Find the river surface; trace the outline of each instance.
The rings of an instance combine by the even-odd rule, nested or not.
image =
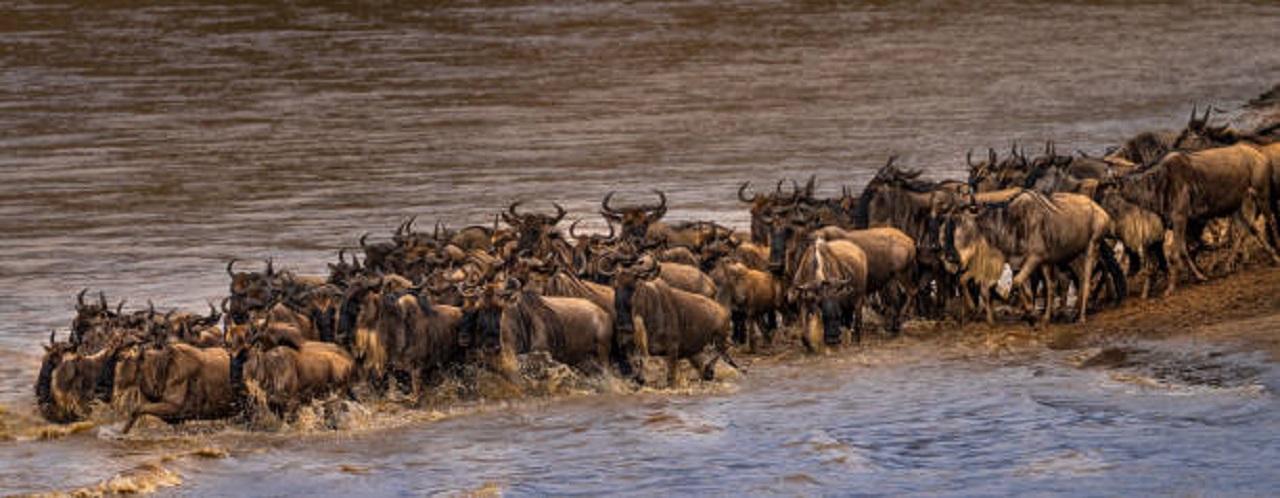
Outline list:
[[[744,229],[747,217],[733,190],[744,179],[765,190],[781,177],[817,176],[822,196],[860,187],[890,154],[936,178],[963,176],[965,151],[1056,140],[1059,150],[1100,151],[1141,130],[1180,127],[1194,102],[1231,110],[1280,81],[1280,6],[1272,2],[744,2],[438,2],[412,8],[390,2],[17,2],[0,4],[0,338],[0,403],[10,412],[29,412],[40,341],[69,325],[76,292],[87,286],[127,305],[200,310],[226,293],[225,262],[233,256],[317,273],[365,232],[384,238],[409,215],[458,227],[485,222],[515,199],[541,210],[558,201],[590,229],[603,228],[595,204],[612,189],[626,202],[652,202],[650,188],[668,193],[671,219],[714,219]],[[1043,358],[1006,364],[929,355],[865,364],[849,358],[765,366],[721,386],[684,393],[603,394],[506,405],[384,429],[301,436],[229,432],[211,437],[229,456],[173,460],[184,484],[165,491],[198,495],[399,494],[483,489],[509,493],[758,494],[1276,494],[1280,481],[1270,462],[1280,457],[1275,370],[1261,359],[1227,357],[1252,372],[1236,388],[1146,388]],[[46,491],[88,485],[194,442],[120,440],[96,428],[54,442],[0,442],[0,491]]]

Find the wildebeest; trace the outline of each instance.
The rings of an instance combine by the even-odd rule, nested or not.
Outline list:
[[[472,328],[473,340],[478,339],[481,346],[495,361],[497,370],[514,380],[517,355],[533,352],[547,352],[556,361],[585,369],[604,369],[608,367],[613,345],[613,332],[608,315],[603,309],[587,299],[543,296],[525,288],[525,284],[517,279],[512,278],[504,283],[493,283],[467,289],[466,293],[470,299],[464,309],[468,314],[467,326]]]
[[[137,389],[142,402],[132,409],[122,432],[128,433],[141,416],[151,415],[170,423],[194,419],[208,419],[225,417],[235,412],[236,402],[231,383],[230,356],[227,350],[220,348],[200,348],[176,342],[159,349],[144,346],[133,349],[133,354],[121,357],[117,369],[115,386],[117,392]]]
[[[866,256],[862,249],[854,243],[844,240],[829,241],[810,236],[798,248],[800,254],[792,280],[792,286],[798,295],[796,300],[801,304],[804,343],[813,351],[820,348],[817,336],[820,331],[826,345],[839,344],[841,335],[841,326],[851,327],[856,342],[861,342],[862,310],[865,301],[868,266]]]
[[[811,232],[810,236],[825,240],[844,240],[854,243],[863,251],[866,261],[866,282],[864,291],[868,295],[879,295],[884,302],[890,331],[898,332],[905,315],[911,308],[916,292],[914,274],[917,249],[915,241],[900,230],[890,227],[846,231],[837,227],[824,227]]]
[[[714,379],[714,365],[721,356],[733,365],[728,355],[730,329],[729,312],[709,297],[677,289],[658,277],[660,270],[658,263],[650,256],[628,257],[610,254],[607,272],[612,274],[615,299],[616,320],[613,326],[633,364],[645,356],[665,356],[667,361],[667,378],[669,385],[677,384],[679,360],[688,359],[705,380]],[[710,355],[705,351],[709,345],[717,351]]]
[[[1112,218],[1114,235],[1122,242],[1129,261],[1128,277],[1132,278],[1141,272],[1144,276],[1141,295],[1143,299],[1149,298],[1151,285],[1159,275],[1168,271],[1168,264],[1165,252],[1166,231],[1159,216],[1155,213],[1126,200],[1109,185],[1104,184],[1095,195],[1095,200]]]
[[[661,219],[667,213],[667,200],[665,194],[659,190],[652,191],[659,196],[659,202],[655,204],[648,204],[624,207],[615,207],[610,205],[610,201],[616,192],[610,191],[602,201],[600,213],[612,224],[620,225],[620,239],[627,242],[637,242],[645,240],[648,236],[650,227]]]
[[[91,414],[93,401],[111,402],[114,389],[118,346],[107,346],[92,354],[78,353],[72,343],[55,341],[54,333],[50,333],[50,344],[46,346],[35,388],[37,405],[42,416],[51,422],[66,423],[84,419]]]
[[[973,223],[955,224],[955,229],[973,227],[977,235],[947,236],[950,241],[972,240],[979,236],[988,244],[1003,253],[1015,269],[1013,288],[1023,291],[1030,313],[1035,302],[1029,284],[1034,272],[1041,271],[1047,284],[1053,282],[1051,271],[1057,268],[1066,268],[1073,272],[1077,280],[1078,320],[1084,323],[1095,261],[1101,256],[1111,280],[1116,284],[1120,297],[1124,294],[1123,274],[1111,258],[1111,248],[1104,244],[1104,237],[1111,232],[1111,219],[1103,209],[1087,197],[1076,194],[1059,193],[1047,198],[1035,191],[1024,190],[1008,200],[991,204],[973,204],[960,216],[973,216]],[[1046,309],[1039,323],[1048,323],[1052,312],[1052,285],[1046,285]],[[964,248],[948,248],[949,253]]]
[[[457,307],[433,303],[431,297],[402,279],[390,277],[355,281],[347,290],[340,306],[337,330],[338,342],[348,348],[356,359],[364,380],[381,385],[392,374],[402,382],[402,387],[417,390],[424,381],[444,368],[461,361],[463,353],[459,335],[459,327],[462,321],[462,311]]]
[[[753,349],[757,348],[761,338],[767,343],[772,342],[774,330],[778,323],[776,314],[783,305],[784,290],[779,282],[770,273],[751,268],[738,261],[723,258],[717,265],[710,275],[718,290],[716,298],[720,305],[730,311],[733,330],[733,341],[738,344],[749,344]],[[763,336],[758,338],[756,333],[751,332],[752,325]]]
[[[1268,158],[1252,145],[1239,144],[1189,153],[1173,152],[1149,169],[1114,179],[1121,195],[1126,199],[1161,216],[1163,224],[1172,231],[1172,256],[1187,267],[1196,280],[1208,279],[1194,262],[1187,250],[1189,224],[1230,216],[1262,245],[1274,261],[1280,261],[1273,247],[1261,237],[1253,222],[1256,211],[1260,211],[1269,226],[1274,226],[1275,216],[1269,205],[1273,172]],[[1170,285],[1166,290],[1166,295],[1172,292],[1176,278],[1171,265]],[[1233,257],[1239,254],[1240,244],[1238,238],[1232,251]]]
[[[335,392],[348,391],[353,376],[354,361],[346,351],[334,344],[316,341],[307,341],[296,347],[289,345],[281,345],[265,348],[255,345],[249,345],[239,350],[231,361],[233,387],[241,403],[245,403],[249,384],[254,385],[264,394],[266,405],[278,415],[286,416],[294,414],[299,406],[317,398],[321,398]]]

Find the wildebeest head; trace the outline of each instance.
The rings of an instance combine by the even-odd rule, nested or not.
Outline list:
[[[97,300],[86,303],[84,296],[88,289],[84,289],[77,294],[76,316],[72,320],[70,343],[82,350],[95,350],[100,349],[106,339],[110,336],[120,320],[124,300],[120,301],[114,311],[109,307],[104,293],[100,291]]]
[[[516,210],[521,203],[517,201],[512,203],[505,212],[501,214],[503,221],[509,225],[515,233],[516,244],[514,251],[515,255],[527,254],[538,255],[548,254],[552,251],[551,246],[555,227],[568,212],[557,203],[552,203],[556,210],[556,215],[549,215],[534,213],[521,213]]]
[[[377,303],[380,298],[377,291],[383,285],[383,278],[364,277],[353,280],[343,294],[338,307],[338,319],[334,331],[334,338],[337,343],[346,347],[350,348],[354,342],[357,327],[361,325],[360,321],[362,313],[374,313],[377,308]]]
[[[54,371],[61,365],[66,355],[71,354],[74,348],[70,342],[56,342],[56,333],[51,331],[48,345],[44,346],[44,354],[35,387],[37,403],[41,413],[46,419],[53,421],[60,418],[56,405],[52,383]]]
[[[593,273],[588,268],[615,236],[614,225],[608,221],[609,235],[589,234],[590,233],[578,234],[575,229],[581,220],[576,220],[569,226],[569,234],[575,241],[571,263],[578,275],[584,276],[588,273]]]
[[[339,259],[338,263],[329,263],[328,266],[330,273],[328,280],[332,284],[345,286],[347,282],[361,274],[363,272],[363,268],[358,259],[357,255],[353,254],[349,263],[345,255],[346,248],[341,248],[338,253]]]
[[[652,190],[659,198],[659,202],[655,204],[646,204],[619,208],[610,205],[610,201],[616,192],[612,191],[607,194],[602,201],[600,213],[611,223],[616,223],[621,226],[621,238],[626,241],[637,241],[644,240],[651,224],[661,219],[667,213],[667,200],[665,194],[659,190]]]
[[[637,286],[644,282],[657,278],[660,273],[660,267],[655,259],[650,255],[637,256],[623,253],[612,253],[605,256],[602,271],[612,276],[612,285],[614,289],[615,323],[615,331],[619,334],[624,334],[629,336],[634,333],[633,297],[636,291]]]
[[[847,316],[850,312],[847,299],[854,290],[849,281],[818,280],[795,287],[796,300],[803,306],[808,308],[812,313],[820,318],[824,337],[828,344],[837,343],[841,334],[840,330],[841,324],[847,321]]]
[[[520,284],[514,280],[500,279],[496,281],[465,284],[458,289],[463,297],[462,307],[463,315],[459,330],[459,342],[462,347],[476,348],[488,354],[493,354],[501,351],[502,340],[501,333],[502,314],[508,302],[519,290]]]
[[[270,302],[276,290],[275,288],[279,275],[274,268],[273,261],[268,258],[264,272],[234,272],[233,267],[237,260],[232,258],[227,264],[226,271],[231,279],[230,288],[230,299],[228,303],[227,318],[233,323],[244,323],[249,319],[249,315],[252,311],[264,309]]]
[[[796,239],[806,233],[811,227],[812,218],[805,205],[793,197],[793,201],[785,204],[776,204],[765,218],[770,227],[769,248],[769,269],[776,276],[785,276],[789,271],[788,264]]]

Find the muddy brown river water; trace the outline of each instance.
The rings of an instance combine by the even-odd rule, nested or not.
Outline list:
[[[227,292],[226,260],[270,258],[303,272],[316,272],[365,232],[384,237],[409,215],[459,226],[484,222],[510,201],[560,202],[592,229],[603,227],[594,207],[610,189],[639,202],[652,187],[669,193],[672,219],[713,219],[742,228],[748,219],[733,192],[744,179],[767,189],[778,177],[817,175],[822,196],[861,186],[890,154],[936,178],[961,176],[966,150],[1057,140],[1059,150],[1100,151],[1141,130],[1180,126],[1193,103],[1213,103],[1230,113],[1280,80],[1280,5],[1262,1],[1176,2],[563,2],[530,0],[405,6],[386,2],[3,2],[0,11],[0,392],[0,492],[49,492],[133,479],[167,493],[203,496],[497,493],[516,495],[613,494],[1275,495],[1280,492],[1279,372],[1265,355],[1172,339],[1142,342],[1128,368],[1077,368],[1068,351],[1008,357],[922,344],[873,346],[828,357],[762,361],[742,377],[665,392],[615,392],[607,379],[562,395],[414,411],[379,410],[348,430],[253,431],[218,425],[173,430],[153,424],[123,439],[115,422],[86,425],[44,441],[28,430],[39,345],[52,329],[69,325],[76,291],[87,286],[134,306],[199,309]],[[1161,374],[1187,364],[1206,366],[1208,380]]]

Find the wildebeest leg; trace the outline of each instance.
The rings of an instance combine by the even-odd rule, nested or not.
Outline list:
[[[821,319],[819,314],[809,311],[807,311],[801,315],[801,325],[803,329],[801,335],[802,342],[811,353],[818,353],[822,351],[823,346],[823,342],[822,338],[824,333]]]
[[[1264,249],[1271,258],[1273,264],[1280,264],[1280,258],[1275,249],[1263,236],[1258,230],[1255,224],[1249,220],[1254,217],[1248,216],[1243,208],[1235,213],[1235,221],[1244,228],[1257,243],[1264,248]],[[1233,250],[1232,262],[1241,256],[1239,250]],[[1240,247],[1240,238],[1237,238],[1235,246]]]
[[[1187,236],[1188,220],[1183,216],[1175,217],[1173,225],[1174,239],[1174,245],[1173,249],[1181,261],[1186,264],[1189,272],[1193,275],[1193,279],[1200,283],[1209,280],[1196,264],[1189,252]]]
[[[715,377],[715,363],[720,359],[720,354],[709,355],[704,351],[695,355],[690,358],[690,362],[700,374],[701,381],[712,381]]]
[[[668,388],[673,389],[679,386],[679,350],[677,345],[672,344],[668,349],[667,358],[667,378]]]
[[[748,344],[749,340],[746,321],[747,319],[745,311],[738,309],[734,309],[731,313],[731,319],[733,330],[733,339],[736,344],[743,345]]]
[[[855,299],[855,303],[851,311],[853,316],[852,325],[852,329],[854,333],[854,344],[861,344],[863,333],[863,308],[865,304],[865,295],[860,295]]]
[[[1077,299],[1079,302],[1079,310],[1078,323],[1086,323],[1086,314],[1091,290],[1092,274],[1094,263],[1097,256],[1098,247],[1099,243],[1091,243],[1086,250],[1082,264],[1083,268],[1079,276],[1081,282]],[[1111,250],[1104,247],[1103,250]]]
[[[1034,310],[1035,302],[1034,295],[1030,286],[1030,279],[1034,272],[1040,269],[1042,261],[1039,257],[1032,255],[1027,257],[1019,270],[1012,280],[1010,290],[1018,290],[1023,294],[1021,297],[1023,301],[1024,312],[1029,317],[1034,315]],[[1047,281],[1047,275],[1042,273],[1045,277]]]
[[[994,310],[994,304],[992,300],[991,286],[982,285],[980,288],[980,296],[982,300],[982,304],[981,305],[985,307],[986,320],[989,325],[995,325]]]
[[[1047,326],[1050,322],[1052,318],[1054,290],[1055,285],[1054,274],[1055,273],[1051,265],[1041,265],[1041,273],[1045,282],[1045,308],[1040,320],[1038,321],[1039,326]],[[1031,311],[1034,312],[1034,295],[1032,295],[1032,307]]]
[[[183,402],[186,398],[188,389],[187,383],[184,378],[181,382],[171,382],[166,385],[164,396],[161,401],[144,403],[138,406],[131,415],[122,432],[126,435],[142,415],[151,415],[167,420],[181,414],[183,407]]]

